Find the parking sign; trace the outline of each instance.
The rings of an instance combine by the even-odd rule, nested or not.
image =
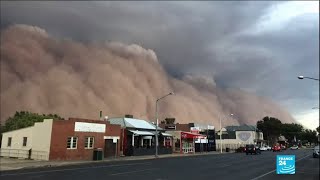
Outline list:
[[[295,155],[277,155],[277,159],[276,164],[277,174],[295,174]]]

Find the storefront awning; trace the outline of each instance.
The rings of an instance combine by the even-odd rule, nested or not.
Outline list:
[[[134,135],[150,136],[153,136],[154,134],[154,133],[146,131],[131,130],[128,130],[133,133],[134,133]]]
[[[168,136],[172,137],[172,135],[167,133],[160,133],[164,136]]]
[[[207,137],[201,134],[194,133],[188,132],[181,132],[181,138],[184,139],[192,138],[199,139],[200,139]]]

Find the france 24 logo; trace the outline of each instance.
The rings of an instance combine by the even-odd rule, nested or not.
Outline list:
[[[277,174],[295,174],[295,155],[277,155],[277,160],[276,164]]]

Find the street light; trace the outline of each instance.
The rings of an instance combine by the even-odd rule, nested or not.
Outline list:
[[[298,79],[310,79],[319,81],[319,79],[310,77],[302,76],[298,76]]]
[[[155,116],[156,120],[156,137],[155,135],[156,141],[156,149],[155,156],[157,159],[158,155],[158,102],[162,99],[170,95],[174,95],[174,94],[173,92],[169,92],[171,93],[167,94],[164,96],[156,100],[156,112]]]
[[[222,127],[221,120],[222,122],[222,117],[221,114],[219,118],[220,120],[220,153],[222,153]],[[230,114],[230,116],[233,116],[233,114]]]

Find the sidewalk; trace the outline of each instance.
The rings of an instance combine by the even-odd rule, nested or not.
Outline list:
[[[90,163],[112,162],[119,161],[141,160],[154,159],[155,159],[155,155],[150,155],[146,156],[129,156],[125,157],[109,158],[104,159],[100,161],[87,160],[71,161],[51,161],[29,160],[20,159],[8,158],[0,158],[0,171],[4,171],[22,169],[29,168],[50,167],[62,166],[69,165],[76,165]],[[219,154],[221,153],[217,151],[212,151],[214,152],[206,152],[191,154],[185,154],[175,153],[171,154],[159,155],[158,158],[182,157],[191,156],[208,155]],[[233,152],[227,152],[230,153],[235,153]],[[226,152],[223,153],[226,154]]]

